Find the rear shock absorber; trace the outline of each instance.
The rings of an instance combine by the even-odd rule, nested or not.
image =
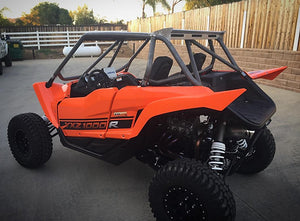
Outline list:
[[[224,160],[225,162],[224,156],[226,148],[225,144],[221,142],[213,142],[212,146],[211,147],[210,155],[208,164],[210,165],[211,169],[221,171],[223,170]]]
[[[246,139],[241,139],[236,141],[239,149],[243,150],[247,149],[248,146],[247,143]]]
[[[224,121],[219,125],[218,129],[218,133],[216,139],[215,138],[216,141],[212,143],[209,159],[208,163],[212,170],[222,171],[224,167],[225,157],[224,157],[226,149],[226,147],[223,141],[226,127],[226,122]]]

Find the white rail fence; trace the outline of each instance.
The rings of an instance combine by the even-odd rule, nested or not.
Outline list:
[[[5,37],[9,35],[10,39],[20,40],[25,48],[37,48],[39,51],[42,47],[63,46],[74,46],[81,36],[90,31],[72,31],[50,32],[41,32],[38,31],[34,32],[4,32],[1,34]],[[100,45],[104,43],[100,42],[94,41],[96,42],[87,42],[83,44],[85,45]]]

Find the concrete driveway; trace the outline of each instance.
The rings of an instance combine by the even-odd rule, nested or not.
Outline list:
[[[55,137],[53,142],[54,146],[52,157],[41,169],[31,170],[21,167],[13,158],[8,147],[6,131],[9,120],[16,114],[27,112],[35,112],[39,114],[43,114],[33,90],[32,85],[35,81],[47,81],[61,60],[27,60],[29,61],[14,62],[12,68],[4,68],[4,74],[0,78],[0,110],[1,114],[0,119],[0,220],[73,220],[134,221],[149,221],[154,220],[148,204],[148,185],[154,173],[151,169],[134,159],[119,166],[111,165],[93,158],[65,148],[60,143],[58,137]],[[274,134],[277,145],[277,150],[274,161],[266,170],[259,174],[251,176],[247,176],[235,174],[227,179],[236,199],[237,209],[237,220],[252,221],[299,220],[300,212],[300,94],[293,92],[266,86],[261,87],[273,98],[277,105],[277,111],[269,127]],[[84,58],[75,60],[72,67],[65,71],[79,70],[85,64],[89,64],[88,59]],[[145,65],[145,61],[141,60],[137,67]]]

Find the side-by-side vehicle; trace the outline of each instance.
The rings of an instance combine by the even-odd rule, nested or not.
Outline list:
[[[274,102],[253,80],[258,78],[273,79],[287,67],[281,67],[268,70],[245,72],[237,64],[223,42],[224,32],[180,30],[168,28],[152,33],[108,32],[90,32],[82,36],[48,81],[34,83],[33,87],[46,116],[41,117],[34,113],[21,114],[12,118],[8,127],[8,139],[13,156],[23,167],[36,168],[48,161],[52,152],[52,137],[58,135],[63,146],[79,151],[117,165],[133,157],[149,165],[157,171],[149,186],[149,200],[152,211],[157,220],[234,220],[236,211],[234,196],[225,182],[225,177],[235,172],[249,174],[257,173],[265,169],[272,161],[275,151],[275,142],[272,134],[267,126],[276,110]],[[96,60],[80,75],[66,76],[62,74],[62,70],[82,43],[91,41],[106,42],[110,44]],[[148,58],[143,77],[134,74],[132,64],[142,52],[147,51]],[[122,65],[115,63],[123,46],[139,45]],[[157,56],[158,46],[167,48],[165,55]],[[227,66],[228,70],[215,70],[216,62]],[[174,42],[180,42],[181,49],[185,47],[185,52],[178,53]],[[169,73],[173,66],[178,68],[177,73]],[[62,81],[54,82],[58,78]]]

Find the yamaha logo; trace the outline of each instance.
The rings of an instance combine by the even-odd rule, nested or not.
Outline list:
[[[114,112],[114,116],[119,117],[123,116],[121,117],[126,116],[127,116],[127,112]]]

